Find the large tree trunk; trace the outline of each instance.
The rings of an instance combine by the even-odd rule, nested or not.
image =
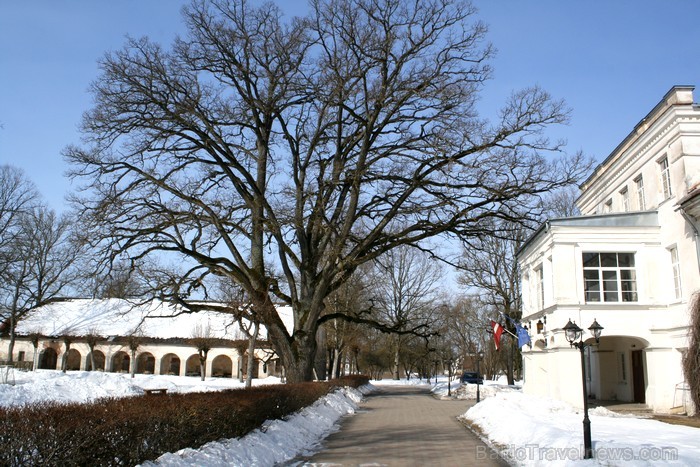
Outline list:
[[[254,370],[255,360],[255,346],[259,331],[259,323],[255,321],[253,332],[249,337],[248,353],[247,366],[247,376],[245,384],[246,389],[252,387],[252,382]]]
[[[11,322],[10,329],[10,338],[8,348],[8,360],[10,363],[13,362],[13,358],[15,341],[15,333],[13,324]]]
[[[331,372],[331,378],[338,378],[339,376],[339,370],[341,354],[339,350],[340,349],[334,348],[333,351],[333,364]]]
[[[94,371],[98,370],[96,368],[94,352],[94,346],[89,346],[90,351],[90,355],[91,371]]]
[[[201,381],[205,381],[206,371],[206,364],[208,353],[207,351],[203,351],[199,350],[200,373]]]
[[[136,351],[135,349],[131,350],[130,369],[130,374],[131,378],[135,378],[136,366]]]
[[[269,329],[271,341],[285,368],[286,382],[293,383],[313,381],[314,359],[317,345],[314,333],[310,335],[300,336],[292,343],[286,340],[285,336],[273,328]]]
[[[65,342],[65,350],[62,357],[61,365],[61,369],[63,373],[66,373],[67,369],[67,363],[68,355],[70,348],[70,342]]]
[[[268,328],[268,338],[285,369],[286,380],[290,383],[313,381],[315,358],[317,348],[316,331],[317,320],[312,320],[313,324],[309,329],[304,329],[301,322],[294,325],[303,328],[294,330],[294,340],[289,335],[273,304],[268,300],[259,299],[256,302],[261,322]],[[306,316],[308,321],[312,319],[307,317],[314,313],[310,311],[295,310],[295,316]]]
[[[395,342],[394,355],[394,363],[393,380],[400,380],[400,369],[401,347],[401,340],[400,336],[396,336]]]

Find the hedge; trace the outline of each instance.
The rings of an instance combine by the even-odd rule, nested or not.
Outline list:
[[[196,448],[210,441],[240,437],[261,426],[266,420],[283,418],[309,405],[338,386],[357,387],[368,382],[367,377],[351,376],[335,381],[265,386],[216,392],[157,395],[102,399],[86,404],[45,403],[13,408],[0,408],[0,465],[17,466],[69,466],[73,465],[110,466],[134,465],[186,447]]]

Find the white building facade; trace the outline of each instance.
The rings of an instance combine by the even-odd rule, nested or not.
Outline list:
[[[595,343],[587,329],[595,319],[604,327],[599,345],[586,348],[587,396],[592,399],[643,403],[658,413],[693,411],[684,382],[681,359],[688,346],[689,307],[700,286],[700,107],[693,103],[693,86],[674,86],[581,186],[582,194],[576,202],[582,216],[549,220],[525,243],[517,254],[522,276],[523,321],[530,324],[533,346],[523,348],[524,392],[563,400],[582,407],[580,351],[571,348],[562,330],[570,318],[584,330],[584,341]]]

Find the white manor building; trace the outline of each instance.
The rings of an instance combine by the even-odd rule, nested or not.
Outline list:
[[[129,373],[133,369],[135,373],[192,376],[200,376],[200,363],[197,345],[193,340],[199,338],[206,339],[211,348],[208,352],[205,377],[237,377],[247,372],[247,340],[233,316],[215,311],[204,311],[196,313],[180,313],[176,307],[160,302],[135,303],[119,299],[71,299],[53,303],[36,309],[17,325],[13,359],[19,367],[29,369],[60,369],[66,355],[66,370],[92,370],[93,357],[96,371]],[[258,345],[255,351],[255,363],[252,377],[281,376],[282,368],[276,355],[268,345]],[[9,338],[0,338],[0,360],[8,360]],[[287,326],[291,326],[291,308],[278,306],[278,311]],[[261,327],[260,339],[265,341],[265,330]]]
[[[700,285],[700,109],[693,101],[693,86],[674,86],[581,186],[582,193],[576,203],[582,216],[549,220],[522,246],[517,255],[522,275],[523,321],[531,323],[532,347],[523,347],[524,392],[564,400],[576,406],[582,407],[581,363],[579,350],[570,347],[562,329],[570,319],[584,330],[584,342],[595,343],[587,329],[595,320],[604,327],[599,345],[586,348],[587,393],[590,399],[643,403],[658,413],[693,411],[682,369],[682,357],[688,346],[689,306]]]

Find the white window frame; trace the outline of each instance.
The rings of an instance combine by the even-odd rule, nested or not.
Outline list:
[[[586,303],[636,303],[639,299],[637,285],[635,253],[631,252],[595,252],[582,252],[583,277],[584,281],[584,299]],[[631,266],[620,266],[620,255],[627,255],[623,258],[631,259]],[[596,257],[589,255],[598,255]]]
[[[630,210],[630,206],[629,191],[627,187],[623,187],[619,192],[621,197],[622,204],[622,208],[624,212],[629,212]]]
[[[682,284],[680,264],[678,249],[676,245],[669,248],[669,252],[671,257],[671,262],[673,279],[674,283],[674,295],[675,299],[682,299]]]
[[[541,264],[534,269],[536,280],[536,290],[537,310],[541,310],[544,309],[544,271],[543,264]]]
[[[608,199],[604,204],[603,212],[606,213],[611,213],[612,211],[612,199]]]
[[[637,193],[637,199],[640,212],[646,210],[646,206],[644,188],[644,184],[642,175],[639,175],[634,181],[636,185]]]
[[[626,352],[618,352],[618,365],[619,381],[625,384],[628,380],[628,372],[626,356]]]
[[[670,175],[670,166],[667,155],[665,156],[658,161],[660,171],[661,183],[663,198],[665,200],[671,197],[673,193],[672,192],[671,182]]]

